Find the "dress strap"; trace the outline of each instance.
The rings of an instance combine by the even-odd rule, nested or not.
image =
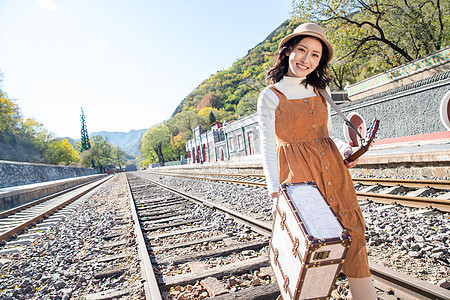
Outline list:
[[[278,90],[275,86],[271,85],[267,87],[272,90],[279,98],[280,100],[282,99],[287,100],[287,98],[279,89]]]

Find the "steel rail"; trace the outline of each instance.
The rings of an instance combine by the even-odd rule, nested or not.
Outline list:
[[[261,178],[265,178],[265,175],[261,174],[231,174],[211,173],[205,173],[185,172],[176,172],[168,171],[170,172],[164,171],[160,171],[156,172],[152,171],[148,171],[149,173],[153,173],[162,174],[167,173],[168,175],[172,174],[191,175],[197,175],[212,176],[216,176],[221,177],[219,176],[226,177],[248,177]]]
[[[355,191],[359,200],[370,200],[379,203],[395,203],[413,207],[423,208],[428,207],[434,208],[444,212],[450,212],[450,200],[444,199],[425,197],[418,197],[379,193],[361,192]],[[417,180],[400,180],[396,179],[392,180],[388,179],[374,179],[356,178],[352,180],[357,183],[365,182],[366,184],[375,185],[380,183],[384,186],[406,186],[412,188],[417,188],[426,187],[438,190],[445,189],[445,187],[450,186],[450,181],[418,180],[418,185],[413,185]],[[216,182],[225,182],[242,185],[243,184],[260,187],[266,187],[266,182],[251,182],[243,180],[235,180],[219,178],[209,178],[204,176],[214,176],[218,177],[222,176],[233,177],[250,177],[254,176],[250,174],[242,175],[231,174],[197,173],[189,173],[193,175],[185,175],[188,173],[176,172],[149,172],[155,174],[202,180]],[[264,175],[258,175],[258,179],[264,177]]]
[[[162,300],[160,289],[154,273],[151,261],[146,244],[144,236],[142,232],[141,224],[139,220],[135,201],[127,175],[126,177],[127,183],[128,192],[130,200],[130,205],[132,217],[133,218],[139,257],[140,257],[141,261],[141,272],[143,277],[142,284],[143,284],[146,297],[146,299],[151,300]]]
[[[402,299],[434,299],[445,300],[450,299],[450,290],[445,289],[416,278],[406,275],[373,262],[369,262],[369,267],[371,271],[372,277],[374,280],[375,286],[383,290],[387,290],[392,289],[394,292],[393,298]]]
[[[446,190],[450,189],[450,181],[446,180],[421,180],[399,179],[387,179],[365,178],[353,178],[353,183],[360,183],[366,185],[374,185],[379,184],[385,186],[400,186],[414,188],[420,188],[424,187],[438,189],[442,189]]]
[[[62,201],[41,213],[39,213],[31,218],[19,223],[19,225],[12,227],[4,232],[0,236],[0,241],[5,241],[20,231],[26,228],[47,216],[52,214],[56,211],[67,205],[77,199],[86,194],[103,183],[110,179],[112,177],[108,177],[99,179],[89,183],[90,186],[86,186],[78,187],[82,192],[77,193],[69,198]],[[72,190],[68,191],[66,190],[66,194],[70,192],[76,192],[76,190]],[[64,194],[58,196],[62,197],[65,196]],[[101,182],[96,182],[99,180]]]
[[[198,174],[192,173],[185,175],[188,173],[183,173],[175,172],[173,173],[159,172],[153,174],[165,175],[170,176],[175,174],[176,177],[192,179],[193,178],[201,180],[216,182],[223,182],[241,185],[244,184],[263,188],[267,187],[265,182],[257,182],[247,181],[236,179],[213,178],[204,177],[204,176],[227,177],[236,177],[240,178],[244,177],[251,178],[251,177],[258,178],[265,178],[265,175],[256,175],[258,176],[248,175],[220,174]]]
[[[416,197],[399,195],[383,194],[372,193],[360,192],[356,192],[358,200],[368,200],[379,203],[400,204],[419,208],[432,207],[444,212],[450,212],[450,200],[434,198]]]

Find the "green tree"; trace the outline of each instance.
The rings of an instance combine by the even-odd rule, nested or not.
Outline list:
[[[258,94],[254,92],[252,93],[248,93],[242,98],[237,106],[237,114],[244,117],[252,114],[256,112]]]
[[[199,123],[199,117],[194,107],[190,110],[185,110],[180,112],[175,115],[169,120],[166,123],[173,137],[179,133],[183,132],[187,134],[192,138],[192,131]]]
[[[91,147],[90,143],[87,129],[85,120],[85,116],[82,107],[81,110],[81,137],[80,142],[81,140],[80,152],[81,152],[90,148]]]
[[[209,124],[211,124],[215,122],[216,122],[216,117],[215,117],[213,112],[211,111],[210,110],[209,117]]]
[[[163,149],[170,145],[171,134],[169,128],[163,122],[147,130],[143,136],[141,140],[141,152],[144,153],[150,160],[152,157],[152,153],[156,154],[159,163],[162,167],[167,160],[164,156]],[[170,154],[166,152],[166,156]]]
[[[92,136],[90,142],[91,146],[90,148],[81,152],[80,157],[82,166],[91,167],[98,169],[100,173],[106,172],[110,168],[120,167],[123,161],[117,159],[118,155],[118,148],[109,143],[107,139],[99,135]]]
[[[116,151],[115,155],[114,160],[115,165],[119,167],[120,169],[126,164],[126,160],[127,154],[126,152],[117,147],[116,146]]]
[[[335,0],[328,1],[313,0],[296,0],[293,4],[294,9],[292,14],[296,22],[309,21],[317,22],[326,28],[328,37],[335,47],[335,59],[334,66],[331,71],[335,78],[336,85],[342,89],[345,81],[353,82],[361,80],[404,63],[424,56],[441,49],[449,44],[450,36],[449,23],[450,5],[448,1],[432,0]]]

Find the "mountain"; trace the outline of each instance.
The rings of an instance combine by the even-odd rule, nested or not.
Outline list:
[[[89,136],[91,137],[95,135],[99,135],[105,138],[113,145],[119,148],[129,154],[136,156],[140,156],[139,144],[143,135],[148,129],[142,129],[140,130],[132,130],[127,133],[125,132],[111,132],[103,131],[91,133]]]

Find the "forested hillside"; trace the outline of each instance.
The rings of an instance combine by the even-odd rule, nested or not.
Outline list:
[[[172,115],[175,115],[184,110],[188,110],[194,107],[199,110],[209,107],[228,112],[226,119],[236,117],[239,115],[243,116],[254,112],[256,99],[260,91],[266,86],[265,79],[265,73],[272,63],[272,57],[277,51],[279,41],[287,34],[291,33],[298,24],[286,21],[271,33],[270,33],[266,39],[249,51],[247,55],[233,63],[232,67],[226,70],[220,71],[210,77],[204,81],[180,103]]]

